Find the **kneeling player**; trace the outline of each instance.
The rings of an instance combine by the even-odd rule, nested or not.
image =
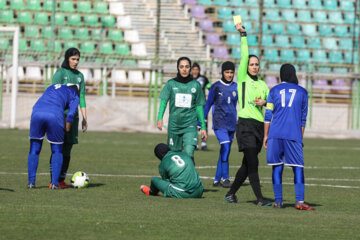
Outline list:
[[[175,152],[171,151],[167,144],[160,143],[155,147],[154,152],[156,156],[161,160],[159,167],[159,172],[162,178],[156,177],[152,177],[150,187],[143,185],[140,188],[143,193],[147,195],[157,195],[159,191],[164,193],[164,197],[181,198],[200,198],[203,193],[203,185],[199,176],[195,168],[192,160],[186,153],[180,152]]]
[[[306,90],[298,85],[295,68],[290,64],[284,64],[280,70],[280,76],[282,83],[272,88],[267,99],[264,129],[264,147],[267,148],[267,164],[273,166],[273,172],[272,176],[275,201],[275,208],[283,208],[282,181],[283,164],[293,167],[296,199],[295,208],[301,210],[314,210],[312,207],[304,203],[304,192],[305,188],[304,173],[303,142],[303,136],[306,121],[308,104],[308,95]]]

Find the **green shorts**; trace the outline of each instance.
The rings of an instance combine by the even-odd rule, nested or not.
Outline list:
[[[191,145],[195,146],[197,145],[198,133],[195,127],[194,130],[195,131],[190,131],[178,134],[179,133],[174,133],[171,131],[168,132],[168,146],[170,147],[171,151],[180,152],[183,150],[183,146],[186,145]]]
[[[64,141],[64,145],[67,145],[78,144],[78,129],[79,121],[79,117],[77,114],[74,118],[74,120],[71,126],[70,135],[71,133],[71,137],[70,139],[72,140],[68,141],[65,137]]]

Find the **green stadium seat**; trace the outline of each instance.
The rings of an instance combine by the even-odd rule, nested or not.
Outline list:
[[[51,0],[44,0],[43,5],[43,9],[46,11],[52,11],[53,1]]]
[[[0,10],[4,10],[7,9],[7,0],[0,0]]]
[[[354,54],[354,62],[355,64],[359,64],[358,55],[359,54]]]
[[[342,37],[347,36],[349,35],[348,28],[346,26],[342,25],[335,25],[334,30],[334,35],[338,37]]]
[[[337,51],[330,51],[329,54],[329,62],[332,63],[343,63],[344,60],[343,59],[342,53]]]
[[[321,36],[325,36],[327,37],[332,35],[332,27],[330,25],[326,25],[322,24],[318,26],[319,31],[319,35]]]
[[[305,49],[301,49],[303,50],[298,50],[296,53],[296,60],[299,62],[305,63],[310,61],[310,51]]]
[[[316,37],[309,37],[307,41],[308,48],[317,49],[323,48],[321,46],[321,42],[320,38]]]
[[[132,68],[136,67],[137,65],[135,60],[127,59],[125,59],[121,61],[121,66],[125,67]]]
[[[337,42],[335,38],[324,38],[323,41],[323,48],[331,50],[336,50],[338,49]]]
[[[324,0],[324,8],[327,10],[337,10],[337,0]]]
[[[331,23],[338,24],[342,24],[344,22],[342,13],[339,11],[332,11],[330,12],[329,13],[329,22]]]
[[[0,50],[8,50],[10,47],[10,43],[9,39],[0,39]]]
[[[249,13],[249,19],[252,20],[258,21],[259,19],[259,9],[257,8],[250,8]]]
[[[335,67],[334,69],[333,67],[333,72],[336,73],[347,73],[348,71],[349,70],[345,67],[346,68],[340,67]]]
[[[278,54],[278,50],[274,49],[265,49],[264,51],[264,55],[263,59],[266,61],[278,61],[279,59]]]
[[[234,15],[239,15],[243,18],[241,19],[247,20],[249,19],[248,12],[247,8],[235,8],[234,11]]]
[[[265,20],[270,21],[280,19],[279,13],[278,9],[268,9],[264,12],[266,12],[266,14],[264,18]]]
[[[61,13],[56,13],[55,16],[55,24],[57,25],[61,25],[61,26],[65,25],[65,18],[63,14]]]
[[[306,2],[307,1],[301,0],[293,0],[292,3],[293,3],[292,6],[293,8],[298,9],[307,9]]]
[[[28,49],[28,47],[26,39],[22,38],[20,38],[19,41],[19,51],[27,51]]]
[[[230,0],[229,3],[230,6],[236,7],[240,7],[244,5],[241,0]]]
[[[126,55],[126,56],[130,55],[130,52],[129,45],[125,43],[123,44],[116,44],[115,49],[115,54],[122,55]]]
[[[75,31],[74,39],[83,40],[89,40],[89,30],[86,28],[76,28]]]
[[[40,34],[39,36],[39,28],[37,26],[31,25],[26,25],[25,28],[25,37],[30,38],[39,38]]]
[[[262,30],[263,34],[270,34],[270,28],[269,23],[263,22],[262,26]]]
[[[289,62],[290,60],[290,62],[295,60],[294,50],[293,52],[293,50],[285,49],[281,49],[280,52],[280,59],[281,61],[285,61]]]
[[[45,25],[49,24],[48,14],[45,12],[35,12],[34,15],[34,23],[37,24],[45,24]]]
[[[318,67],[317,70],[319,72],[326,73],[330,73],[331,72],[331,68],[329,67]]]
[[[277,6],[280,8],[291,8],[292,6],[290,0],[277,0]]]
[[[66,50],[70,48],[78,48],[78,46],[77,42],[71,41],[65,41],[64,44],[64,50]]]
[[[271,29],[270,32],[273,34],[283,34],[284,30],[284,28],[283,23],[279,22],[275,22],[270,25]]]
[[[257,46],[258,44],[258,37],[254,35],[251,35],[247,36],[248,45],[251,46]]]
[[[32,40],[30,43],[30,51],[33,51],[42,52],[46,51],[45,45],[43,40],[35,39],[37,40]]]
[[[61,39],[69,40],[73,39],[72,29],[70,28],[65,27],[63,28],[59,28],[58,31],[58,38]]]
[[[222,6],[227,6],[228,4],[228,2],[223,0],[213,0],[213,5]]]
[[[309,22],[313,21],[311,19],[311,12],[306,10],[299,10],[297,13],[297,21],[300,22]]]
[[[317,11],[319,10],[313,12],[314,19],[314,22],[323,23],[327,23],[327,15],[325,11]]]
[[[222,23],[222,31],[226,33],[233,33],[237,32],[236,27],[235,29],[233,20],[224,20]],[[248,33],[249,31],[249,29],[245,27],[247,31]]]
[[[259,32],[259,26],[258,22],[254,22],[254,24],[250,21],[246,21],[248,22],[244,22],[243,25],[248,33],[251,34],[255,34]]]
[[[354,24],[355,19],[355,15],[352,13],[348,13],[344,14],[344,22],[347,24]]]
[[[67,16],[67,23],[71,26],[78,26],[82,25],[81,20],[81,16],[77,14],[71,14]]]
[[[300,35],[300,25],[296,23],[287,23],[286,28],[287,34],[290,35]]]
[[[218,10],[217,15],[218,13],[218,18],[221,19],[232,19],[232,9],[228,7],[219,7]]]
[[[104,42],[100,44],[99,51],[101,54],[112,55],[113,53],[113,48],[112,43]]]
[[[93,42],[82,42],[80,46],[80,52],[82,53],[89,54],[93,54],[95,51],[95,46]]]
[[[288,36],[284,35],[275,35],[275,46],[283,48],[288,48],[289,46],[289,40]]]
[[[99,26],[98,25],[98,16],[96,15],[85,15],[84,18],[84,22],[86,26],[95,27]]]
[[[359,55],[358,54],[357,52],[347,51],[345,52],[344,53],[344,62],[348,64],[349,64],[358,63],[356,62],[355,61],[355,56]]]
[[[62,43],[60,41],[55,41],[54,50],[54,51],[58,53],[62,52]]]
[[[77,11],[77,12],[82,13],[91,13],[92,11],[91,6],[91,2],[89,1],[80,1],[76,3],[77,9],[76,7]]]
[[[102,16],[101,19],[102,26],[109,27],[115,27],[115,17],[111,15],[106,15],[108,16]]]
[[[23,11],[19,12],[18,13],[17,18],[17,22],[21,24],[31,24],[32,22],[32,14],[30,12],[26,12]]]
[[[353,48],[353,43],[352,39],[348,38],[340,38],[339,43],[339,48],[345,50],[352,50]]]
[[[258,7],[258,0],[245,0],[245,6]]]
[[[302,27],[303,32],[305,35],[312,36],[316,36],[317,34],[316,30],[316,26],[313,24],[304,24]]]
[[[259,52],[258,48],[249,48],[249,54],[256,55],[254,56],[259,56]]]
[[[240,34],[227,34],[226,39],[226,44],[232,46],[240,45]]]
[[[264,4],[263,2],[265,8],[274,8],[275,6],[274,0],[264,0]]]
[[[323,9],[322,5],[321,0],[309,0],[308,3],[308,8],[311,9],[319,10]]]
[[[344,11],[353,11],[354,9],[354,4],[352,0],[341,0],[340,3],[340,9]],[[348,14],[347,12],[346,14]]]
[[[74,12],[74,8],[73,1],[60,1],[60,9],[58,9],[62,12]]]
[[[22,0],[11,0],[10,3],[10,8],[13,10],[24,10],[24,1]]]
[[[316,63],[326,63],[327,61],[327,59],[326,52],[322,50],[315,50],[314,52],[313,50],[312,57],[312,61]]]
[[[294,22],[296,21],[295,12],[294,10],[290,9],[285,9],[281,11],[283,21],[284,20],[290,22]]]
[[[232,59],[241,59],[241,48],[239,47],[233,47],[232,50]]]
[[[27,0],[26,3],[27,6],[26,7],[28,10],[39,11],[41,10],[40,0]]]
[[[123,41],[123,37],[122,32],[121,30],[109,30],[108,33],[108,39],[112,41],[120,42]]]
[[[91,39],[94,40],[101,40],[101,36],[104,31],[103,29],[92,29],[91,32]]]
[[[52,31],[51,26],[44,26],[46,27],[42,27],[41,32],[41,37],[47,39],[51,39],[51,37]]]
[[[93,11],[96,13],[103,14],[108,14],[108,10],[107,3],[104,1],[96,1],[98,2],[94,2],[94,6],[93,10],[94,9]]]
[[[262,45],[265,47],[272,47],[273,45],[273,39],[271,35],[263,35],[262,38]]]
[[[300,36],[293,36],[291,39],[291,47],[296,48],[306,48],[306,45],[304,37]]]
[[[212,0],[198,0],[198,5],[207,5],[211,6],[212,4]]]
[[[14,15],[12,10],[4,10],[3,10],[1,15],[0,13],[0,22],[5,23],[13,23],[14,21]]]

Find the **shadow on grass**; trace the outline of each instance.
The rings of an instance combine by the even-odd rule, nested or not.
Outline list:
[[[100,187],[106,184],[100,183],[89,183],[87,187],[89,188],[96,187]]]
[[[0,191],[3,191],[16,192],[12,189],[4,188],[0,188]]]
[[[283,208],[294,208],[295,206],[295,202],[293,203],[283,203]],[[305,201],[306,204],[310,206],[315,208],[316,207],[322,206],[321,204],[311,203]],[[271,206],[273,207],[275,202],[275,199],[271,198],[264,198],[264,199],[273,203]],[[253,201],[247,201],[248,203],[252,203],[256,205],[256,200],[251,200]]]
[[[217,192],[220,190],[216,189],[204,189],[203,192]]]

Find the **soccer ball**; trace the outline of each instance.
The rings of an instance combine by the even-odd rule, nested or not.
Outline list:
[[[71,179],[71,183],[74,188],[84,188],[88,186],[89,182],[89,178],[85,172],[79,171],[74,173]]]

